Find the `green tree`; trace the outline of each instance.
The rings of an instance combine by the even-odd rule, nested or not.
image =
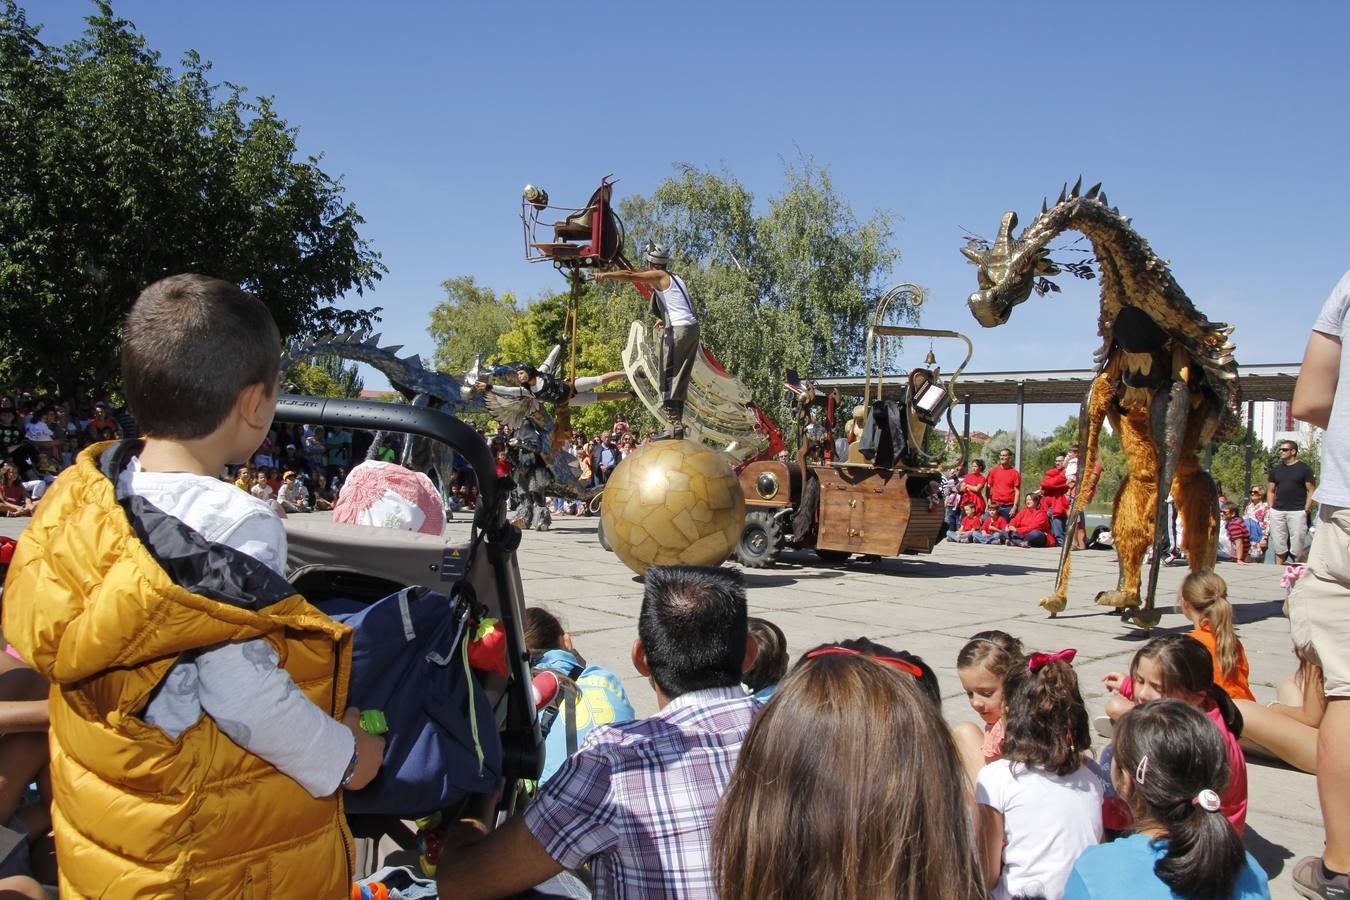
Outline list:
[[[752,391],[756,401],[783,425],[791,420],[781,384],[786,367],[811,376],[842,374],[862,365],[866,326],[884,287],[882,280],[900,254],[891,245],[891,217],[880,210],[861,223],[834,187],[827,171],[807,156],[785,165],[784,190],[769,200],[764,214],[754,212],[754,197],[735,177],[677,163],[675,176],[662,183],[650,197],[628,197],[620,204],[634,261],[641,257],[637,242],[652,239],[672,245],[677,259],[672,268],[685,279],[699,309],[703,341]],[[610,288],[627,294],[632,316],[643,316],[643,305],[630,288]],[[918,319],[914,309],[896,308],[891,321]]]
[[[429,333],[435,341],[434,362],[436,370],[460,375],[471,367],[476,356],[482,355],[487,360],[497,355],[499,338],[512,329],[521,314],[513,294],[505,292],[499,296],[492,289],[477,285],[473,276],[456,276],[441,283],[447,298],[432,309]]]
[[[0,312],[7,326],[0,333],[1,378],[34,381],[52,379],[68,394],[104,392],[117,382],[121,322],[142,287],[166,275],[190,270],[230,280],[261,296],[287,337],[370,326],[379,309],[342,310],[333,305],[348,292],[369,290],[385,271],[378,254],[357,233],[363,219],[344,197],[341,183],[321,170],[317,156],[298,160],[294,129],[278,115],[270,98],[244,99],[244,88],[227,83],[223,94],[209,79],[210,65],[190,51],[174,73],[127,20],[115,17],[108,3],[99,2],[82,37],[61,48],[45,45],[15,0],[4,0],[0,8]]]
[[[363,380],[360,376],[356,364],[345,364],[341,357],[333,355],[315,356],[311,361],[297,363],[285,373],[285,380],[293,392],[309,396],[358,398],[363,388]]]

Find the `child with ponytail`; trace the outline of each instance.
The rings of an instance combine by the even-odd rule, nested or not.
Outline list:
[[[1025,652],[1020,640],[1002,631],[988,630],[975,634],[963,647],[957,657],[957,673],[972,709],[983,719],[983,728],[969,722],[959,722],[951,730],[972,780],[983,766],[1001,758],[1005,731],[1003,711],[1003,682],[1009,670],[1016,665],[1025,665]]]
[[[1249,667],[1245,651],[1234,629],[1232,607],[1227,598],[1227,585],[1223,578],[1210,569],[1190,572],[1183,581],[1178,591],[1178,608],[1195,627],[1189,636],[1206,646],[1212,656],[1214,681],[1234,700],[1255,700],[1248,683]]]
[[[1227,749],[1230,777],[1221,797],[1223,813],[1241,836],[1244,828],[1247,803],[1247,782],[1245,760],[1239,741],[1243,726],[1242,716],[1228,694],[1215,683],[1213,675],[1213,659],[1203,644],[1188,635],[1175,634],[1156,637],[1138,651],[1132,661],[1129,675],[1111,672],[1103,678],[1106,686],[1117,693],[1107,704],[1108,715],[1117,720],[1138,705],[1165,698],[1185,701],[1205,713],[1217,728]]]
[[[1005,728],[1002,757],[981,769],[976,780],[978,844],[986,882],[997,900],[1019,897],[1060,898],[1074,861],[1084,849],[1102,840],[1103,779],[1088,755],[1090,739],[1088,716],[1071,662],[1076,651],[1069,649],[1054,654],[1036,653],[1008,670],[1003,685]]]
[[[1228,756],[1221,736],[1202,713],[1181,700],[1161,700],[1143,705],[1125,715],[1116,726],[1111,774],[1112,782],[1133,811],[1136,834],[1085,850],[1074,865],[1064,891],[1065,900],[1146,900],[1182,897],[1200,900],[1253,900],[1270,897],[1266,874],[1244,849],[1240,835],[1222,815],[1218,794],[1230,779]]]

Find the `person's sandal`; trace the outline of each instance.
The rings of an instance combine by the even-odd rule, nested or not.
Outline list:
[[[1309,856],[1299,861],[1293,869],[1292,878],[1296,892],[1302,897],[1312,900],[1323,900],[1323,898],[1350,898],[1350,875],[1339,874],[1327,879],[1321,857]]]

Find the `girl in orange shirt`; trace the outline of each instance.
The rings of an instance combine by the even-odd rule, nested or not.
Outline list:
[[[1234,700],[1255,700],[1248,683],[1249,667],[1247,656],[1234,628],[1232,607],[1227,598],[1227,586],[1225,580],[1210,569],[1189,573],[1181,584],[1178,594],[1178,605],[1181,612],[1195,627],[1188,635],[1203,644],[1210,652],[1214,666],[1214,682]]]

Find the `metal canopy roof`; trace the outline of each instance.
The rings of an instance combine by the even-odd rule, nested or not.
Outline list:
[[[956,394],[961,401],[972,405],[987,404],[1017,404],[1019,383],[1023,389],[1022,403],[1058,403],[1079,404],[1084,399],[1094,374],[1092,369],[1057,370],[963,373],[957,381]],[[1243,401],[1291,400],[1299,371],[1300,363],[1239,365],[1239,380]],[[862,396],[865,381],[860,375],[814,379],[816,386],[828,391],[837,387],[842,394]],[[885,397],[897,397],[903,384],[899,375],[887,375],[883,385]]]

